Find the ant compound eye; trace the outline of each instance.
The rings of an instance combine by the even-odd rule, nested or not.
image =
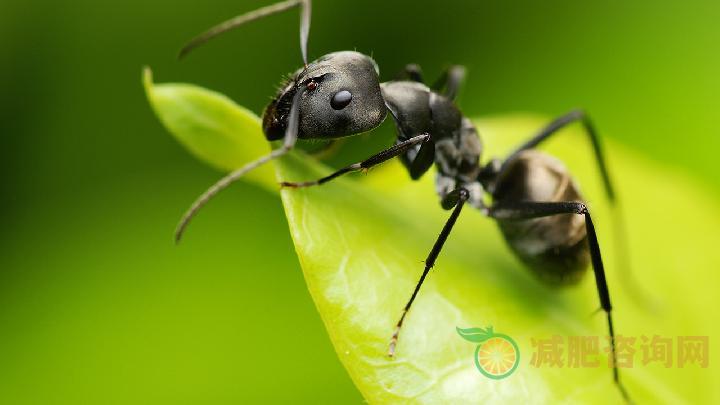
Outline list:
[[[331,107],[336,110],[340,110],[344,109],[348,105],[349,105],[352,99],[352,95],[348,90],[343,90],[338,92],[332,97],[331,102]]]

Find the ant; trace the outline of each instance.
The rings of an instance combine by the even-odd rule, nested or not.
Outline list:
[[[293,73],[264,111],[261,126],[268,141],[282,140],[282,145],[270,153],[226,175],[199,197],[184,215],[177,228],[175,237],[178,242],[191,219],[212,197],[251,170],[289,152],[299,139],[333,140],[369,131],[379,126],[389,113],[396,124],[397,139],[394,145],[360,162],[349,165],[319,179],[300,182],[281,182],[282,187],[297,188],[321,185],[347,173],[365,170],[398,156],[414,181],[436,166],[436,188],[443,209],[452,211],[427,257],[421,277],[404,308],[390,340],[388,356],[394,356],[402,325],[426,277],[433,266],[466,203],[478,209],[485,215],[496,220],[511,250],[542,280],[553,285],[569,285],[579,281],[588,264],[592,264],[601,306],[607,317],[613,363],[613,379],[625,399],[629,401],[628,393],[622,384],[616,364],[616,351],[611,302],[598,240],[590,213],[569,173],[562,163],[550,156],[535,150],[537,146],[564,127],[579,121],[589,137],[609,201],[614,204],[615,196],[603,155],[600,140],[588,116],[581,110],[572,111],[556,119],[502,160],[493,159],[484,165],[479,164],[483,145],[472,122],[462,114],[453,101],[466,73],[461,66],[450,67],[431,89],[423,83],[421,69],[416,65],[407,65],[403,73],[405,79],[380,83],[378,66],[371,57],[352,51],[333,52],[308,63],[307,48],[311,11],[311,0],[288,0],[249,12],[222,23],[191,40],[180,52],[180,58],[198,46],[219,35],[248,22],[296,7],[301,8],[300,43],[304,66]],[[488,194],[493,205],[485,205],[484,198]]]

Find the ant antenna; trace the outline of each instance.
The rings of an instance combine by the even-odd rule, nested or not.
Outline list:
[[[280,148],[274,150],[270,153],[235,170],[219,180],[195,200],[191,207],[184,214],[176,229],[175,236],[175,242],[179,243],[182,236],[190,221],[205,204],[217,194],[244,175],[250,171],[268,162],[284,155],[292,149],[297,141],[299,122],[299,99],[307,87],[305,84],[298,87],[293,98],[283,144]]]
[[[310,27],[311,15],[311,0],[288,0],[251,11],[221,23],[213,27],[189,41],[181,50],[177,59],[182,59],[191,51],[215,37],[249,22],[299,6],[301,7],[300,36],[300,42],[303,61],[307,67],[307,46]]]
[[[307,51],[307,47],[310,27],[311,21],[311,0],[301,0],[301,8],[300,43],[302,56],[305,67],[307,68],[308,64]]]

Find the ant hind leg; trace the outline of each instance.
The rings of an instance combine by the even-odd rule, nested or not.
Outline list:
[[[617,358],[615,334],[612,316],[612,307],[597,235],[588,209],[585,204],[578,202],[530,202],[524,201],[520,202],[497,204],[486,211],[489,217],[502,220],[521,220],[573,213],[584,216],[591,260],[601,307],[606,315],[610,340],[613,377],[614,382],[623,397],[628,403],[632,402],[626,389],[621,381],[617,364]]]

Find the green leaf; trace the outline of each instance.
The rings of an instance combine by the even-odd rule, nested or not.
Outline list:
[[[492,329],[487,330],[480,328],[467,328],[463,329],[456,326],[456,330],[461,337],[468,341],[477,343],[481,343],[488,339],[492,336]]]
[[[565,368],[530,366],[537,340],[560,334],[568,345],[568,336],[606,336],[605,317],[592,314],[599,305],[592,273],[572,288],[551,288],[539,282],[512,256],[495,224],[472,209],[465,210],[404,323],[395,359],[386,356],[392,330],[421,272],[423,261],[449,213],[439,208],[431,173],[418,182],[411,181],[396,160],[371,171],[368,176],[348,175],[320,187],[281,191],[289,227],[307,284],[338,355],[359,390],[369,402],[475,403],[484,401],[549,403],[561,401],[587,403],[622,402],[602,353],[599,367],[567,367],[568,348],[563,349]],[[635,339],[635,366],[620,371],[632,396],[639,403],[712,402],[720,397],[718,367],[677,366],[677,346],[673,346],[673,368],[657,363],[642,364],[643,336],[679,337],[689,335],[716,336],[719,326],[709,317],[720,302],[715,290],[720,283],[720,250],[715,246],[720,222],[717,196],[710,194],[703,185],[679,170],[650,160],[605,138],[610,167],[618,190],[628,234],[624,247],[629,254],[632,274],[619,266],[613,213],[603,195],[589,143],[580,129],[568,128],[542,148],[563,159],[581,185],[593,213],[606,265],[617,334]],[[218,95],[185,85],[147,86],[156,109],[165,125],[195,153],[221,167],[229,155],[234,166],[250,159],[249,151],[267,152],[257,122],[238,117],[249,114]],[[501,380],[490,380],[474,369],[474,350],[455,330],[489,324],[518,343],[523,361],[513,375]],[[519,114],[475,120],[487,148],[484,157],[501,156],[549,121],[543,117]],[[330,172],[329,168],[302,153],[293,153],[276,162],[277,177],[291,181],[314,179]],[[244,146],[227,155],[213,152],[211,146],[231,128],[240,128],[239,122],[256,122],[234,138]],[[274,183],[265,179],[259,182],[275,193],[277,189]],[[711,364],[717,364],[717,351],[710,349]],[[205,125],[181,125],[177,122],[201,122]]]
[[[143,73],[143,83],[149,102],[165,127],[186,148],[199,159],[221,170],[230,171],[257,157],[268,153],[270,149],[261,130],[259,118],[252,112],[238,105],[222,94],[193,85],[178,83],[154,84],[150,68],[146,67]],[[247,175],[248,180],[268,186],[274,183],[274,175],[271,167],[262,167]]]

